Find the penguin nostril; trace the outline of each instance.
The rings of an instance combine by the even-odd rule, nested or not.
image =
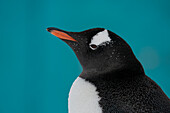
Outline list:
[[[90,48],[94,50],[97,49],[98,46],[94,44],[92,44],[91,43]]]

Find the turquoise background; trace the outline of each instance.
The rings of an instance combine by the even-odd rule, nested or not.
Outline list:
[[[70,87],[72,83],[82,70],[82,69],[76,57],[71,49],[63,42],[46,31],[46,27],[55,27],[70,31],[80,31],[96,27],[103,27],[113,31],[125,39],[129,43],[138,59],[141,61],[145,69],[147,75],[158,83],[168,96],[170,96],[170,26],[170,0],[90,0],[83,1],[79,0],[5,0],[1,0],[0,3],[0,113],[67,113],[67,100]]]

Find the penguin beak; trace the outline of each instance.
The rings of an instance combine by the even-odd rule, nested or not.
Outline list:
[[[46,29],[47,31],[59,38],[64,40],[77,41],[75,39],[70,36],[64,31],[53,27],[50,27]]]

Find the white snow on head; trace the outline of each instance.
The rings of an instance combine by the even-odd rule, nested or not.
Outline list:
[[[110,42],[111,40],[109,36],[109,34],[107,30],[105,28],[105,30],[98,33],[94,36],[92,37],[91,42],[89,45],[93,45],[93,44],[98,46],[101,45],[102,45],[107,42]],[[92,49],[94,50],[93,47]]]

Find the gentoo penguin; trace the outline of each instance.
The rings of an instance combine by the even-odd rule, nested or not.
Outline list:
[[[72,85],[69,95],[69,113],[170,113],[170,100],[156,83],[147,76],[145,75],[144,70],[141,64],[137,59],[133,53],[129,45],[120,37],[114,33],[109,30],[102,28],[95,28],[80,32],[70,32],[59,29],[52,27],[46,29],[52,34],[56,36],[68,44],[72,48],[76,55],[79,61],[83,68],[82,72]]]

